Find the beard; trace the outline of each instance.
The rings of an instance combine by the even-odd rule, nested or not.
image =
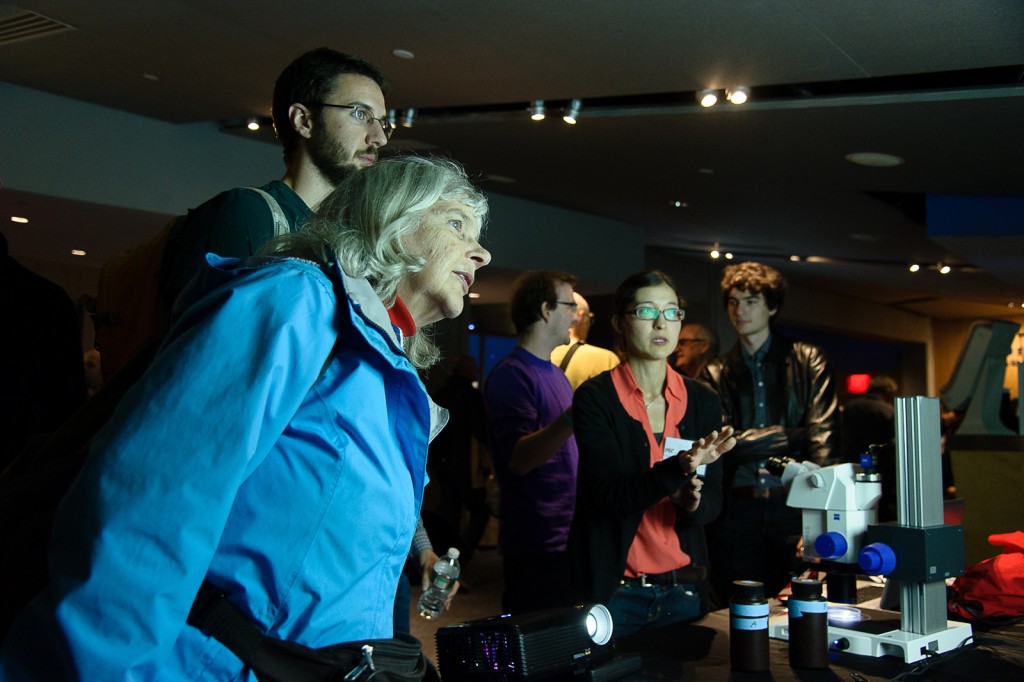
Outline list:
[[[349,148],[340,140],[328,133],[314,133],[309,149],[310,157],[316,167],[332,186],[337,187],[345,178],[348,174],[359,169],[355,161],[356,157],[366,154],[372,154],[376,159],[378,152],[374,145],[363,150],[356,151]]]

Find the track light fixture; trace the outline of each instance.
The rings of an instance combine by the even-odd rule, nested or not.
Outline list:
[[[563,121],[568,124],[575,125],[579,116],[582,106],[582,99],[573,99],[570,104],[563,117]]]
[[[740,86],[726,90],[726,99],[733,104],[740,105],[746,103],[748,100],[750,92],[749,88],[745,86]]]
[[[948,274],[951,270],[950,266],[939,261],[936,266],[936,268],[940,274]]]
[[[531,105],[531,119],[535,121],[540,121],[546,118],[544,100],[534,100]]]
[[[402,116],[401,125],[406,128],[412,128],[415,120],[416,114],[416,109],[411,107],[406,109]]]
[[[702,107],[709,108],[718,103],[718,91],[711,89],[703,89],[698,92],[696,97],[698,102]]]
[[[718,259],[721,255],[719,248],[719,244],[716,240],[710,252],[711,259]]]
[[[913,263],[911,264],[910,264],[908,269],[910,273],[915,273],[919,271],[921,266],[917,263]]]
[[[392,108],[387,111],[387,119],[393,130],[397,125],[397,110]]]
[[[260,130],[260,122],[258,118],[254,116],[255,117],[249,117],[247,120],[246,126],[249,130],[254,132]]]

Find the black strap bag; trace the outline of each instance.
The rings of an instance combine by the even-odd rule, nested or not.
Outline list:
[[[261,682],[401,682],[415,681],[440,682],[435,668],[423,655],[420,642],[409,634],[399,634],[394,638],[345,643],[314,649],[265,635],[217,589],[204,583],[193,605],[187,621],[222,643],[245,663]]]

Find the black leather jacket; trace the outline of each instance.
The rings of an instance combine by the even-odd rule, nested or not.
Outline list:
[[[824,352],[816,345],[790,340],[773,333],[765,364],[768,423],[774,425],[755,429],[752,423],[754,414],[752,375],[743,360],[738,342],[728,353],[712,362],[704,369],[701,378],[719,393],[723,408],[723,423],[732,425],[737,431],[737,447],[724,458],[727,490],[738,465],[775,456],[788,456],[798,460],[810,460],[820,465],[831,463],[838,454],[837,401],[833,376]]]

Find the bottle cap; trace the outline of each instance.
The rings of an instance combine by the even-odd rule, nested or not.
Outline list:
[[[792,597],[797,600],[806,599],[820,599],[822,596],[822,585],[821,581],[812,579],[800,579],[799,578],[791,580]]]
[[[742,580],[737,580],[733,582],[734,596],[738,598],[761,601],[764,601],[764,584],[758,581]]]
[[[460,555],[459,549],[451,546],[448,550],[447,555],[452,559],[458,559]]]

